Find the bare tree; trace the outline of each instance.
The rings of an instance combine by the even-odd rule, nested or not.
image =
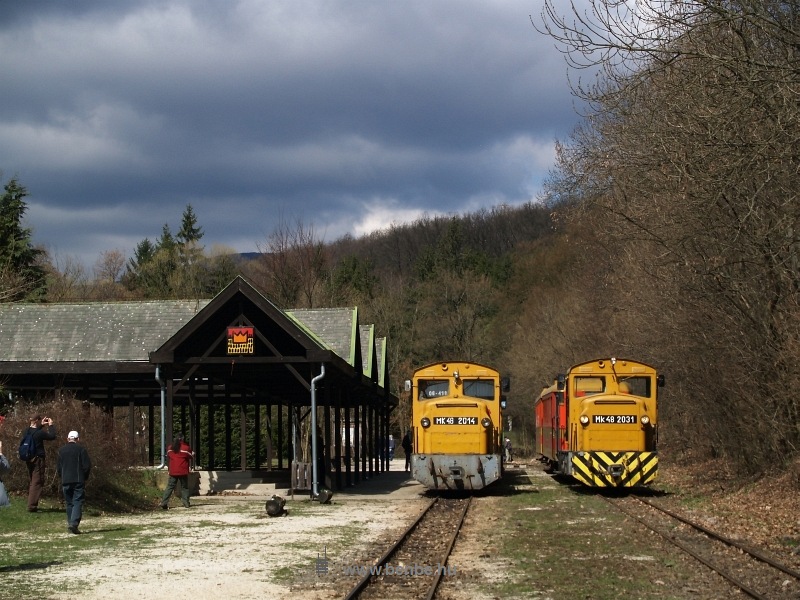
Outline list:
[[[97,261],[94,268],[94,272],[96,279],[109,282],[118,282],[122,274],[126,260],[124,254],[119,250],[109,250],[103,252]]]
[[[318,296],[322,291],[327,275],[328,264],[325,245],[317,236],[313,226],[306,226],[301,219],[297,219],[293,228],[282,220],[277,229],[272,232],[265,244],[257,246],[260,255],[251,269],[253,279],[271,295],[282,307],[312,308],[316,305]]]
[[[66,302],[78,299],[82,300],[90,297],[88,292],[90,285],[89,278],[84,267],[77,258],[68,256],[63,258],[55,256],[49,269],[48,302]]]
[[[7,261],[0,263],[0,303],[13,301],[22,296],[30,287],[24,276],[15,271]]]
[[[800,402],[783,392],[800,384],[800,370],[794,357],[800,337],[800,283],[798,267],[800,213],[797,146],[800,139],[800,76],[796,58],[800,34],[797,5],[785,2],[696,0],[683,2],[596,0],[589,11],[560,16],[555,2],[545,2],[543,28],[559,42],[574,66],[592,67],[601,75],[592,86],[575,86],[590,108],[586,121],[560,153],[560,171],[554,193],[581,197],[576,219],[591,219],[597,239],[609,250],[602,263],[612,284],[610,293],[616,304],[635,307],[614,317],[640,329],[652,321],[665,324],[661,332],[648,328],[663,363],[671,366],[694,391],[684,407],[706,426],[697,436],[756,471],[800,449]]]
[[[469,272],[460,274],[441,269],[421,285],[417,291],[419,297],[414,323],[417,351],[429,361],[444,359],[457,359],[481,362],[491,362],[489,357],[496,355],[494,319],[498,311],[498,291],[493,288],[487,276]]]

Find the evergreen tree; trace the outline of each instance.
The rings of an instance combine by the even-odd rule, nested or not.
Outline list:
[[[154,245],[149,239],[142,240],[135,249],[134,256],[129,260],[125,280],[126,287],[133,291],[137,291],[147,298],[165,298],[174,297],[174,285],[176,278],[181,277],[178,268],[178,245],[167,223],[162,226],[162,234]]]
[[[363,300],[370,300],[374,297],[379,284],[379,279],[375,272],[374,264],[370,258],[361,258],[355,255],[350,255],[341,259],[332,271],[329,283],[329,297],[334,304],[358,304]]]
[[[152,261],[157,250],[155,246],[150,240],[146,238],[139,243],[134,250],[134,256],[129,258],[125,275],[123,277],[123,282],[129,290],[134,290],[144,288],[145,286],[144,278],[147,267]]]
[[[203,229],[197,225],[197,217],[191,205],[187,205],[183,213],[181,226],[177,234],[173,235],[169,224],[163,224],[161,235],[154,245],[147,238],[138,244],[133,256],[129,261],[125,279],[125,283],[130,290],[137,291],[147,298],[197,298],[215,294],[221,289],[220,282],[228,283],[236,274],[237,268],[232,259],[223,257],[206,258],[202,247],[198,243],[203,236]]]
[[[187,204],[183,214],[181,227],[176,237],[178,244],[185,245],[196,244],[204,235],[202,228],[197,226],[197,218],[191,205]]]
[[[183,274],[179,268],[179,262],[178,257],[179,245],[166,222],[162,228],[162,234],[156,244],[156,251],[144,270],[145,277],[143,290],[146,297],[153,298],[176,298],[176,281],[180,280]]]
[[[129,260],[129,265],[135,270],[151,261],[155,254],[157,249],[153,243],[148,239],[146,238],[138,244],[135,250],[134,257]]]
[[[182,216],[181,226],[176,238],[178,246],[178,256],[183,273],[182,288],[179,295],[187,297],[198,297],[204,295],[204,280],[207,275],[208,266],[203,254],[203,247],[198,244],[203,235],[202,228],[197,225],[197,218],[191,205],[187,204]]]
[[[31,229],[22,226],[22,220],[28,204],[23,200],[29,193],[16,179],[11,179],[4,187],[4,192],[0,199],[0,298],[12,301],[32,301],[41,300],[46,291],[46,282],[45,271],[41,263],[46,255],[44,251],[33,246],[31,238]]]
[[[165,251],[171,254],[177,247],[177,243],[175,238],[172,234],[169,224],[165,223],[162,228],[162,234],[156,245],[156,251]]]

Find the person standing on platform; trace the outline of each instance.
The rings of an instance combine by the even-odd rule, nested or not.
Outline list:
[[[388,459],[390,462],[393,461],[395,452],[395,441],[392,435],[390,433],[388,440]]]
[[[85,483],[89,477],[91,469],[91,462],[87,451],[83,446],[78,444],[80,434],[75,430],[68,432],[67,443],[59,449],[57,465],[57,472],[62,482],[62,489],[66,506],[67,526],[69,532],[75,534],[82,533],[78,530],[82,517],[82,511],[85,495]]]
[[[410,431],[407,431],[402,440],[401,445],[404,451],[405,457],[405,471],[409,471],[411,462],[412,446]]]
[[[34,430],[33,435],[36,457],[26,463],[28,469],[29,479],[28,502],[27,511],[32,512],[37,512],[45,480],[46,455],[44,442],[56,440],[56,432],[51,418],[35,415],[30,418],[30,429]]]
[[[181,486],[181,502],[185,508],[190,508],[190,500],[189,477],[191,462],[194,455],[188,443],[185,442],[183,436],[175,437],[172,445],[167,453],[168,463],[169,480],[160,505],[162,509],[167,510],[169,500],[177,483],[180,482]]]

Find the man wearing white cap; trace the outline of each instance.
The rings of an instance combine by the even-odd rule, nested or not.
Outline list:
[[[84,487],[91,471],[91,463],[88,453],[85,448],[77,443],[80,437],[78,432],[73,430],[68,433],[67,443],[59,449],[57,467],[57,472],[62,481],[62,488],[66,506],[67,526],[70,533],[77,534],[81,533],[78,528],[82,517],[82,509],[85,493]]]

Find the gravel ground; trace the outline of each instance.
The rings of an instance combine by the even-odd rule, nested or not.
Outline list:
[[[93,600],[110,597],[152,599],[174,594],[194,600],[217,598],[318,600],[341,597],[349,578],[340,574],[345,567],[365,566],[402,532],[427,502],[425,490],[400,471],[393,471],[334,496],[332,504],[321,506],[305,498],[287,501],[288,515],[269,519],[264,510],[264,497],[193,497],[193,507],[122,517],[86,518],[81,543],[95,535],[99,545],[80,550],[80,566],[58,564],[23,574],[42,590],[70,590],[62,593],[43,593],[41,597],[56,600],[78,597]],[[678,507],[691,497],[693,516],[716,528],[724,528],[729,535],[757,542],[797,568],[800,555],[791,553],[800,543],[800,499],[792,476],[735,487],[723,471],[704,464],[701,471],[664,468],[663,484],[672,490],[666,501]],[[458,569],[458,577],[445,580],[441,595],[446,600],[487,600],[496,597],[492,588],[511,581],[527,568],[535,571],[538,557],[531,555],[529,566],[505,564],[500,552],[503,538],[529,535],[520,529],[499,530],[506,499],[501,493],[480,498],[468,516],[450,562]],[[628,563],[652,570],[652,560],[674,564],[661,583],[665,593],[643,598],[727,598],[732,593],[725,583],[702,571],[687,580],[683,571],[694,569],[692,562],[646,533],[636,533],[650,549],[644,557],[619,550]],[[100,532],[129,527],[142,528],[129,544],[110,552],[102,545]],[[531,477],[516,491],[517,495],[559,485],[543,473],[537,462],[524,467]],[[514,595],[521,598],[567,598],[557,590],[543,585],[546,592],[520,585]],[[558,518],[558,507],[544,506],[541,518]],[[564,535],[583,530],[565,524]],[[564,491],[565,503],[571,493]],[[585,598],[595,598],[589,590]]]
[[[320,505],[298,495],[294,501],[287,499],[285,516],[273,518],[266,516],[265,498],[239,495],[233,496],[193,497],[191,509],[180,507],[144,514],[83,519],[81,540],[82,545],[94,535],[100,543],[103,532],[128,528],[139,529],[134,541],[110,552],[100,546],[81,551],[81,564],[57,564],[27,572],[25,578],[35,579],[45,598],[56,600],[79,597],[85,600],[116,598],[159,599],[171,594],[198,600],[223,597],[237,599],[291,598],[297,600],[339,597],[332,572],[348,566],[362,566],[358,561],[365,550],[384,543],[419,513],[425,503],[422,486],[408,480],[403,472],[384,474],[360,485],[350,493],[337,494],[330,505]],[[327,558],[328,573],[317,573],[318,560]],[[391,485],[392,493],[386,494],[385,485]],[[47,590],[67,589],[63,594]]]

